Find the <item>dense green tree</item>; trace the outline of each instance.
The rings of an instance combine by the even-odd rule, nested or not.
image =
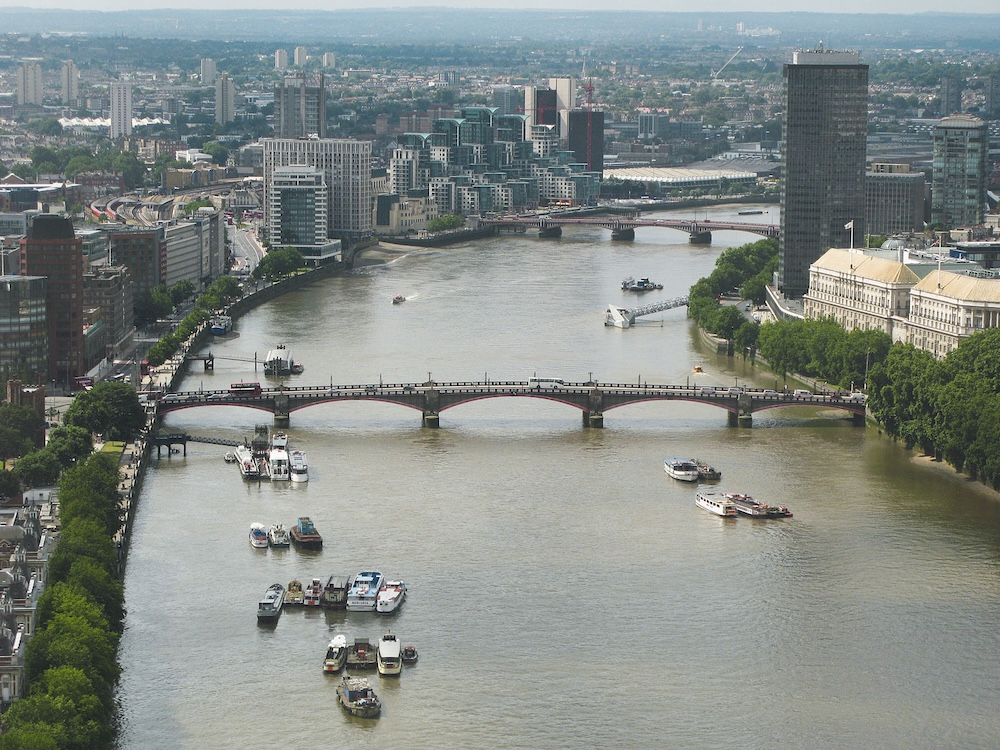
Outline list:
[[[23,698],[14,702],[4,715],[5,732],[0,735],[0,750],[62,750],[66,745],[68,732],[61,719],[72,715],[72,707],[64,702],[57,701],[46,695],[38,695]]]
[[[169,289],[170,298],[174,305],[179,304],[192,295],[195,291],[195,286],[193,282],[187,279],[183,279]]]
[[[110,537],[120,529],[122,517],[118,492],[119,475],[117,457],[109,453],[100,453],[92,455],[85,461],[64,471],[59,481],[60,517],[65,526],[78,519],[92,519],[102,524]]]
[[[79,558],[70,565],[66,583],[82,590],[100,607],[106,618],[111,629],[118,633],[122,632],[125,614],[123,585],[121,581],[113,577],[111,573],[92,558]]]
[[[67,579],[72,565],[79,557],[91,557],[103,568],[112,571],[118,563],[114,544],[104,528],[97,520],[78,520],[64,527],[61,532],[60,543],[54,551],[50,560],[49,570],[52,580],[62,581]]]
[[[218,165],[224,166],[228,163],[229,153],[229,149],[217,141],[207,141],[201,148],[202,151],[212,156],[213,162]]]
[[[92,683],[94,693],[102,703],[107,704],[113,700],[113,692],[120,670],[116,660],[117,639],[110,631],[96,604],[82,597],[77,601],[56,612],[45,628],[36,633],[31,640],[25,656],[25,670],[29,683],[39,677],[49,668],[65,666],[74,667],[82,671]]]
[[[23,488],[45,487],[55,485],[62,467],[56,457],[52,452],[43,449],[31,452],[20,458],[14,465],[13,472]]]
[[[0,500],[9,501],[17,499],[20,495],[21,491],[21,484],[17,475],[13,472],[0,469]]]
[[[261,260],[255,268],[252,274],[253,279],[265,279],[273,281],[287,276],[302,267],[303,260],[300,252],[291,247],[287,247],[269,251]]]
[[[97,384],[90,390],[78,394],[64,416],[65,424],[78,426],[97,434],[102,434],[105,440],[130,440],[141,430],[145,423],[145,414],[134,390],[126,384],[118,382],[102,382]]]
[[[56,457],[63,468],[71,466],[81,459],[91,454],[93,448],[90,432],[82,427],[71,425],[54,428],[50,431],[46,445],[46,449]]]
[[[0,461],[24,455],[35,447],[41,445],[41,440],[44,433],[44,418],[36,409],[26,405],[15,405],[5,402],[0,404]]]

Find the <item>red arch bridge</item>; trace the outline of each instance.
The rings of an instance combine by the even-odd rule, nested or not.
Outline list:
[[[555,214],[536,216],[524,215],[484,218],[479,220],[480,226],[495,228],[498,233],[505,231],[525,231],[529,228],[537,228],[541,237],[556,237],[561,235],[563,226],[583,225],[588,226],[598,226],[611,230],[612,240],[634,240],[634,230],[639,227],[656,227],[673,229],[688,232],[690,243],[707,244],[711,242],[711,232],[727,230],[748,232],[770,238],[779,236],[780,225],[744,222],[651,218],[611,216],[567,216]]]
[[[624,405],[656,401],[691,401],[715,406],[727,412],[729,426],[751,425],[754,413],[775,408],[811,406],[837,409],[849,413],[856,424],[864,424],[866,406],[862,397],[831,394],[806,395],[747,388],[729,388],[716,386],[635,384],[584,382],[564,382],[554,387],[540,387],[525,381],[440,382],[283,387],[261,389],[259,393],[236,393],[228,391],[202,391],[167,393],[154,402],[157,418],[179,410],[212,406],[227,406],[249,408],[272,412],[276,426],[288,426],[292,412],[320,404],[344,401],[373,401],[395,403],[421,412],[423,426],[438,427],[441,412],[463,404],[489,398],[539,398],[562,403],[580,410],[586,427],[603,427],[604,412]]]

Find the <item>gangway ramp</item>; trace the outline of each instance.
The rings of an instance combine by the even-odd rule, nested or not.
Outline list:
[[[608,306],[605,325],[617,327],[624,329],[632,326],[638,317],[688,305],[688,296],[675,298],[632,308],[621,308],[613,303]]]

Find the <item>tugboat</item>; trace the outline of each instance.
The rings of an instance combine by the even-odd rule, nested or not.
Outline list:
[[[342,706],[352,715],[363,718],[374,718],[379,715],[381,708],[381,703],[372,688],[367,678],[361,677],[353,677],[345,675],[337,689],[338,699]]]
[[[412,645],[405,645],[402,650],[402,663],[410,665],[415,664],[418,660],[418,653],[416,647]]]
[[[321,549],[323,544],[323,538],[316,529],[309,517],[300,517],[295,525],[290,532],[292,542],[303,549]]]

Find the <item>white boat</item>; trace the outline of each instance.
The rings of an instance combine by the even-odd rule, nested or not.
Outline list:
[[[267,533],[268,542],[271,547],[285,548],[290,547],[290,532],[281,524],[276,524],[271,526]]]
[[[319,607],[323,590],[323,586],[322,581],[318,578],[312,578],[311,582],[304,590],[304,599],[303,604],[307,607]]]
[[[257,614],[258,622],[276,622],[280,616],[284,600],[285,588],[279,583],[274,583],[267,590],[263,598],[259,601]]]
[[[275,376],[291,374],[293,362],[290,351],[281,343],[274,349],[269,351],[264,363],[264,371],[265,375]]]
[[[289,452],[290,480],[293,482],[307,482],[309,478],[308,475],[308,466],[305,452],[301,450],[293,450]]]
[[[382,614],[389,614],[397,610],[402,604],[406,596],[406,586],[404,582],[400,580],[385,581],[378,591],[376,602],[376,612]]]
[[[730,518],[735,518],[738,513],[736,504],[724,493],[718,492],[698,492],[696,495],[696,504],[706,510],[719,516]]]
[[[235,452],[226,452],[224,455],[224,461],[227,463],[235,463],[237,459]]]
[[[260,478],[261,474],[260,466],[250,447],[243,445],[238,445],[235,449],[236,462],[239,468],[241,474],[244,478],[253,479]]]
[[[387,632],[379,641],[377,648],[377,668],[380,675],[396,675],[400,674],[402,664],[401,653],[401,645],[396,636],[392,632]]]
[[[334,673],[340,671],[346,662],[348,650],[346,638],[344,635],[337,635],[329,642],[323,665],[323,671],[326,673]]]
[[[287,451],[284,447],[273,446],[269,451],[267,464],[270,471],[270,477],[272,481],[288,481],[290,478],[290,472],[289,455]]]
[[[364,571],[357,574],[352,580],[347,596],[347,611],[375,611],[378,592],[382,585],[384,577],[382,573],[377,571]]]
[[[267,531],[264,525],[260,523],[253,523],[250,528],[249,535],[250,544],[254,547],[259,548],[268,548],[268,538]]]
[[[668,458],[664,460],[664,471],[671,477],[678,480],[692,482],[699,480],[699,469],[697,464],[693,459],[673,458]]]

